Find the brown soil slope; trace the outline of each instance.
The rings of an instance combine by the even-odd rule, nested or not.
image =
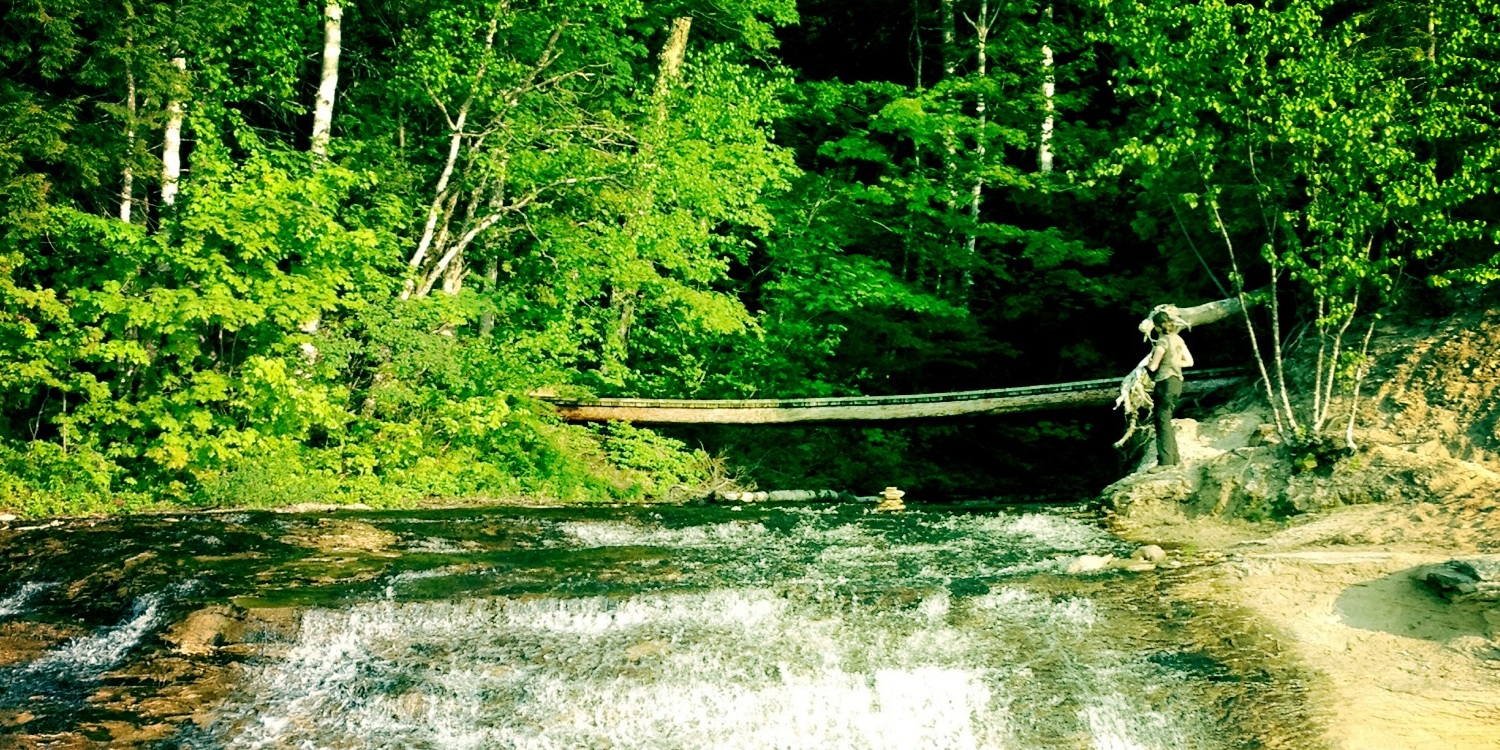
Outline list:
[[[1324,678],[1315,694],[1331,746],[1353,750],[1500,750],[1500,610],[1492,603],[1448,603],[1421,585],[1427,566],[1456,557],[1500,557],[1500,313],[1482,310],[1439,323],[1382,330],[1371,346],[1378,365],[1366,385],[1371,397],[1361,406],[1356,437],[1361,452],[1331,466],[1294,474],[1292,460],[1263,425],[1268,416],[1251,393],[1200,423],[1184,420],[1186,466],[1158,473],[1136,473],[1107,489],[1103,499],[1116,510],[1120,531],[1141,540],[1226,553],[1226,562],[1206,567],[1178,589],[1179,596],[1250,609],[1296,654],[1307,670]],[[1347,400],[1334,409],[1347,415]]]

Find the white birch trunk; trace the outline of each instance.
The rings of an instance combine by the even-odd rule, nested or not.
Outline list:
[[[978,125],[975,153],[975,175],[970,198],[970,227],[967,231],[966,246],[966,265],[961,276],[964,295],[972,287],[973,273],[977,252],[977,227],[979,223],[987,142],[985,132],[987,125],[987,101],[982,87],[977,93],[976,114]],[[993,20],[989,15],[988,0],[981,0],[978,21],[972,22],[976,33],[976,47],[977,69],[981,88],[987,79],[987,39]]]
[[[184,116],[184,103],[175,93],[167,106],[168,121],[166,125],[163,152],[163,181],[161,193],[162,206],[174,206],[179,187],[181,171],[181,133]],[[181,75],[186,72],[186,63],[184,57],[174,57],[171,62]]]
[[[342,9],[338,4],[331,2],[325,6],[325,38],[321,79],[315,107],[310,151],[324,157],[331,137],[331,128],[338,81],[338,68],[341,51],[341,25]]]
[[[1038,167],[1041,172],[1046,173],[1053,171],[1053,155],[1051,142],[1053,135],[1055,111],[1055,78],[1053,53],[1049,44],[1044,42],[1042,49],[1043,82],[1042,87],[1044,115],[1041,126],[1038,155]],[[1053,17],[1053,8],[1049,5],[1044,12],[1043,32],[1049,31]]]
[[[1428,40],[1427,55],[1428,64],[1434,64],[1436,59],[1436,25],[1435,12],[1429,7],[1426,34]]]
[[[1368,355],[1370,342],[1377,319],[1372,318],[1365,334],[1361,348],[1360,361],[1358,365],[1352,390],[1349,416],[1345,431],[1345,443],[1348,450],[1355,451],[1358,447],[1354,440],[1354,428],[1357,417],[1357,410],[1362,383],[1369,369]]]
[[[315,108],[310,147],[310,151],[319,156],[326,156],[328,145],[331,139],[331,127],[337,88],[339,58],[341,51],[341,28],[342,8],[334,2],[329,2],[325,7],[325,42],[323,52],[323,65]],[[321,353],[314,342],[305,342],[299,346],[305,362],[310,366],[316,363]],[[301,330],[310,336],[316,334],[320,326],[321,316],[317,315],[299,326]]]
[[[957,62],[954,0],[940,0],[941,20],[943,39],[942,49],[943,57],[944,81],[951,82],[955,75]],[[950,213],[957,206],[956,152],[957,148],[956,137],[950,120],[944,127],[945,152],[944,157],[944,179],[947,192],[946,207]],[[943,113],[947,119],[953,116],[952,103],[944,102]]]
[[[608,313],[613,322],[603,346],[604,367],[605,371],[624,370],[629,350],[629,338],[633,323],[636,303],[640,290],[637,284],[612,285]],[[654,94],[657,105],[658,125],[664,123],[667,113],[667,97],[680,78],[680,70],[684,61],[691,25],[691,17],[675,18],[667,40],[660,51],[658,75]],[[660,134],[652,134],[642,147],[643,152],[653,150],[656,145],[655,140]]]
[[[133,164],[136,136],[137,95],[133,64],[133,29],[134,19],[133,4],[127,0],[125,4],[126,18],[126,31],[125,74],[127,90],[126,105],[127,109],[126,138],[126,152],[122,174],[122,184],[119,209],[119,219],[127,224],[131,222],[133,202]]]
[[[681,67],[684,62],[686,49],[692,21],[691,17],[681,17],[674,19],[671,31],[662,49],[655,94],[659,99],[665,97],[669,92],[671,87],[680,76]]]
[[[409,299],[417,289],[416,273],[421,269],[433,245],[438,223],[444,204],[449,197],[449,186],[462,146],[465,126],[468,115],[487,70],[488,59],[498,27],[498,19],[506,7],[503,2],[497,9],[488,27],[482,59],[469,92],[459,111],[456,119],[449,119],[450,137],[448,155],[436,186],[434,197],[429,207],[422,236],[415,251],[408,264],[410,271],[400,294],[401,300]],[[434,101],[442,108],[442,102],[432,93]],[[445,117],[448,111],[444,108]]]

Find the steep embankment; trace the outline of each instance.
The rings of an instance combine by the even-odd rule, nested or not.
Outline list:
[[[1493,601],[1448,602],[1423,585],[1430,566],[1454,557],[1500,561],[1500,314],[1483,310],[1436,323],[1381,329],[1372,344],[1376,367],[1365,387],[1372,396],[1358,409],[1357,454],[1319,465],[1278,445],[1258,396],[1251,391],[1198,422],[1183,419],[1185,465],[1179,469],[1130,475],[1102,493],[1124,535],[1225,557],[1178,587],[1179,596],[1247,610],[1260,617],[1319,683],[1312,693],[1326,719],[1328,742],[1335,747],[1365,750],[1493,750],[1500,747],[1500,610]],[[1340,401],[1334,412],[1347,414],[1347,401]]]

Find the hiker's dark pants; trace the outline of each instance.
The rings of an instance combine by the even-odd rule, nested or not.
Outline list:
[[[1180,462],[1175,432],[1172,419],[1181,395],[1183,380],[1178,377],[1170,377],[1155,383],[1154,395],[1155,405],[1155,423],[1158,465],[1164,466],[1175,465]]]

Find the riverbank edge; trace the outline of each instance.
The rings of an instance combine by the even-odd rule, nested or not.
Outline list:
[[[1248,389],[1198,419],[1179,420],[1184,464],[1150,472],[1147,463],[1099,493],[1109,529],[1126,540],[1181,551],[1183,556],[1209,560],[1171,588],[1172,597],[1251,612],[1259,628],[1286,647],[1315,688],[1308,693],[1328,747],[1352,750],[1491,750],[1500,747],[1500,608],[1491,603],[1450,603],[1423,585],[1428,567],[1454,559],[1500,559],[1500,358],[1500,311],[1485,310],[1383,330],[1375,343],[1370,396],[1358,406],[1354,435],[1358,452],[1311,467],[1278,442],[1261,394]]]

